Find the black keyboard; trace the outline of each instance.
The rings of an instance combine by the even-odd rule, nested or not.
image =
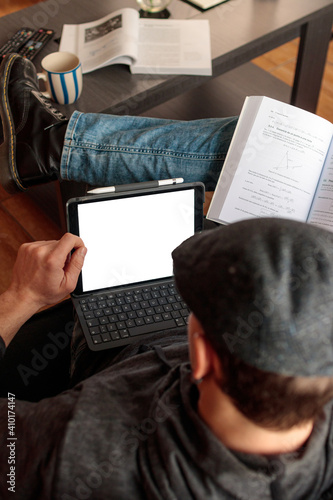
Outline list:
[[[126,339],[140,335],[185,326],[189,313],[189,309],[178,292],[173,282],[147,287],[134,288],[124,292],[106,293],[87,298],[80,298],[79,302],[83,317],[86,323],[85,333],[89,332],[90,343],[101,348],[113,347],[114,343],[118,345],[128,343]]]

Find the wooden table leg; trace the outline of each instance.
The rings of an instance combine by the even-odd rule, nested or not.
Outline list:
[[[301,32],[301,37],[293,87],[291,99],[291,104],[315,113],[317,106],[325,65],[329,42],[331,38],[332,26],[332,15],[326,15],[313,20],[303,25]]]

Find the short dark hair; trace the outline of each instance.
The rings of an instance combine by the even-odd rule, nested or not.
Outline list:
[[[260,370],[249,365],[227,351],[220,352],[215,348],[219,356],[222,367],[222,378],[220,384],[222,391],[228,395],[238,410],[247,418],[260,426],[278,430],[286,430],[321,416],[325,404],[333,398],[333,377],[296,377],[277,374]]]

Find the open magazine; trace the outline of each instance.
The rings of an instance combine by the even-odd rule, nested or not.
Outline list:
[[[87,73],[112,64],[128,64],[132,73],[178,74],[199,75],[212,75],[210,40],[210,28],[208,20],[199,20],[141,19],[137,10],[130,8],[125,8],[117,11],[96,21],[83,24],[69,25],[64,24],[59,50],[71,52],[78,56],[82,64],[83,73]]]
[[[267,97],[252,96],[246,98],[230,147],[207,214],[208,219],[224,224],[235,222],[242,219],[257,217],[274,217],[289,218],[318,225],[333,231],[333,124],[326,120],[309,112]]]

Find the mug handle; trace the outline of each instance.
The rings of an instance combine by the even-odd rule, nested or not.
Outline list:
[[[42,80],[46,83],[47,82],[47,78],[46,74],[42,73],[37,73],[37,77],[38,81],[41,80]],[[51,94],[47,91],[41,91],[41,94],[46,97],[50,99],[51,98]]]

